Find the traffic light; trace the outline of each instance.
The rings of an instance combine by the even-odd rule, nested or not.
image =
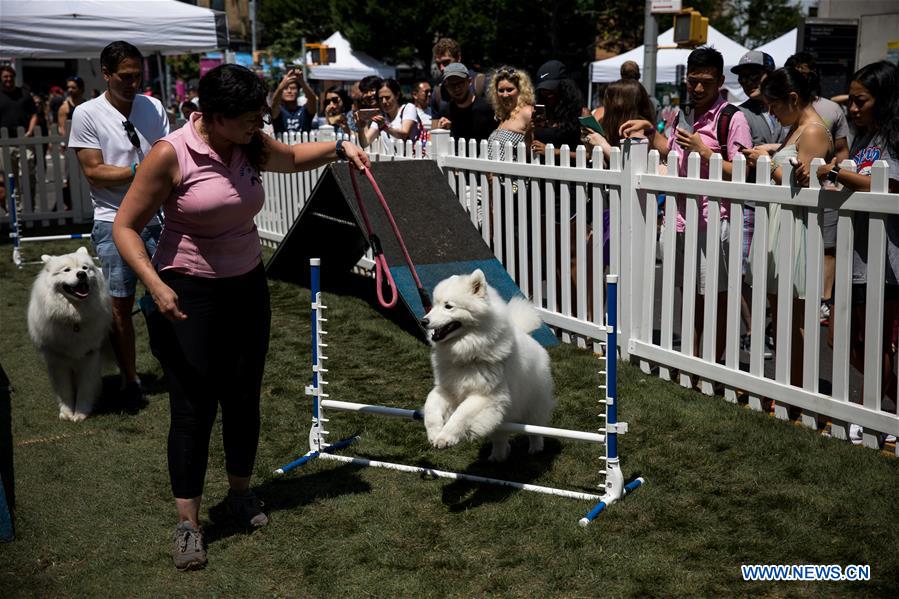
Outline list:
[[[674,41],[680,48],[692,48],[706,43],[708,34],[708,18],[704,17],[697,11],[690,8],[686,8],[674,16]]]
[[[336,62],[336,48],[321,44],[310,43],[305,46],[307,50],[312,52],[312,62],[321,65],[325,65]],[[317,60],[315,50],[317,50],[318,55]]]

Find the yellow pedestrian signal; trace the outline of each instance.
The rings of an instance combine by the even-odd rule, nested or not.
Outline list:
[[[690,8],[686,8],[674,16],[674,41],[680,48],[691,48],[705,44],[708,36],[708,18],[704,17],[697,11]]]

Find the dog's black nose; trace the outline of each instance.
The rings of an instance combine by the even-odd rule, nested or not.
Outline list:
[[[79,271],[75,274],[79,281],[86,280],[87,278],[87,273],[84,271]]]
[[[427,318],[423,318],[419,321],[421,326],[426,328],[429,324],[429,319]]]

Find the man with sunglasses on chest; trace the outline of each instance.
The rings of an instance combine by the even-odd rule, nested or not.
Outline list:
[[[112,238],[112,225],[119,207],[144,157],[156,141],[169,133],[168,119],[163,104],[154,98],[140,94],[143,69],[143,56],[136,47],[124,41],[116,41],[106,46],[100,54],[102,73],[108,86],[105,93],[80,105],[73,117],[68,147],[74,149],[89,184],[94,209],[93,244],[100,261],[112,297],[113,319],[111,341],[123,380],[120,403],[127,412],[134,413],[142,406],[142,391],[136,369],[135,337],[132,318],[137,276],[119,254]],[[143,230],[141,235],[149,256],[154,254],[162,224],[154,217]]]

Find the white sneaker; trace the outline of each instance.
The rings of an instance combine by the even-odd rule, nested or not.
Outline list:
[[[856,424],[850,424],[849,429],[849,440],[855,445],[860,445],[862,441],[863,428]]]
[[[826,302],[822,301],[820,305],[819,313],[820,325],[827,325],[831,314],[831,310],[830,305]]]

